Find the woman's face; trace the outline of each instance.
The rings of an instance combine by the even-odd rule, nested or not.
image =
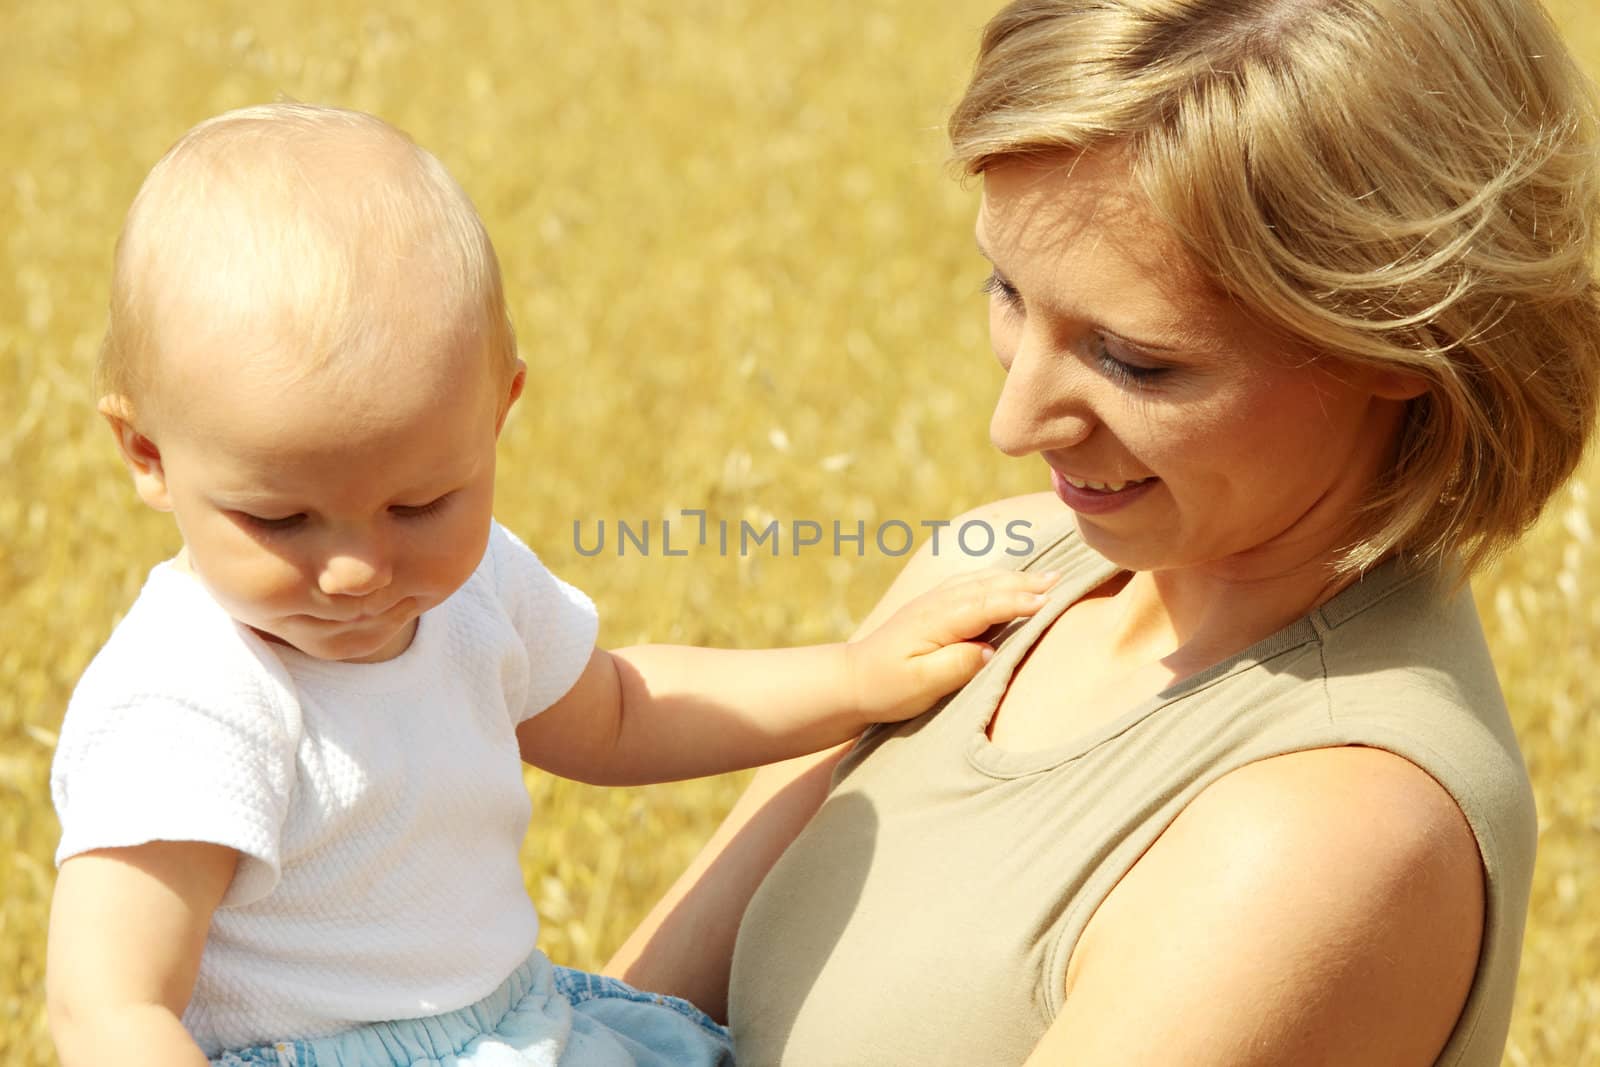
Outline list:
[[[1189,265],[1176,238],[1158,222],[1115,152],[1000,164],[986,172],[977,243],[995,267],[989,286],[992,343],[1007,376],[990,426],[994,445],[1010,456],[1038,453],[1050,468],[1055,491],[1076,513],[1084,540],[1114,562],[1136,571],[1203,568],[1233,579],[1269,578],[1324,563],[1350,541],[1350,522],[1391,453],[1407,397],[1420,390],[1400,376],[1314,365],[1311,353],[1282,340],[1207,285]]]

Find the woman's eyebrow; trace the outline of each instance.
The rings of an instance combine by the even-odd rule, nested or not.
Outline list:
[[[1155,354],[1177,355],[1197,353],[1197,349],[1192,345],[1172,345],[1160,344],[1136,338],[1099,324],[1096,328],[1108,336],[1130,347]],[[980,235],[974,233],[974,242],[978,252],[993,265],[993,257],[985,246]]]
[[[1180,347],[1158,344],[1125,336],[1113,330],[1102,327],[1100,332],[1132,348],[1147,352],[1171,355],[1179,355],[1194,352],[1191,347]]]

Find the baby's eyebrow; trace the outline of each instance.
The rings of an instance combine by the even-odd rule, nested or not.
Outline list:
[[[280,497],[288,494],[279,489],[260,485],[224,485],[213,487],[210,491],[212,496],[234,499],[263,499]]]
[[[261,486],[211,488],[205,495],[213,505],[226,510],[243,510],[262,509],[295,511],[318,510],[291,486],[280,489]],[[419,483],[397,494],[389,503],[395,506],[417,506],[435,502],[458,491],[467,479],[463,477],[438,478],[425,484]]]
[[[218,490],[207,494],[214,505],[226,509],[246,510],[265,508],[275,509],[288,508],[299,510],[299,506],[293,503],[293,498],[285,494],[256,491],[238,491]]]

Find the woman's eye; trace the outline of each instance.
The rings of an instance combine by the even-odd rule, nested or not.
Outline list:
[[[297,513],[285,516],[268,518],[244,512],[237,512],[238,517],[248,525],[262,532],[277,533],[287,532],[299,526],[306,518],[305,513]]]
[[[1168,366],[1151,363],[1148,357],[1134,351],[1113,338],[1103,334],[1096,334],[1093,350],[1097,364],[1106,376],[1123,385],[1136,388],[1149,387],[1172,369]]]
[[[997,271],[992,271],[982,286],[982,291],[996,298],[1013,310],[1020,310],[1022,306],[1022,301],[1019,291]]]
[[[423,518],[434,514],[441,510],[453,495],[453,493],[448,493],[425,504],[412,506],[395,506],[391,508],[391,512],[400,518]]]

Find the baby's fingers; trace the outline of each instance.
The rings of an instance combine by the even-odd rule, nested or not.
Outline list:
[[[998,625],[1035,613],[1047,602],[1044,592],[1056,581],[1056,575],[993,571],[949,581],[907,604],[876,631],[847,646],[857,704],[873,722],[897,720],[922,712],[937,698],[969,681],[994,653],[988,645],[971,639]]]
[[[930,643],[941,646],[967,640],[993,627],[1037,612],[1047,601],[1046,591],[1059,577],[1053,573],[999,572],[964,578],[941,585],[924,596],[918,612],[919,621],[925,628],[921,636]]]
[[[930,701],[961,687],[971,680],[994,654],[994,649],[983,642],[964,641],[945,645],[917,658],[916,665],[917,671]]]

